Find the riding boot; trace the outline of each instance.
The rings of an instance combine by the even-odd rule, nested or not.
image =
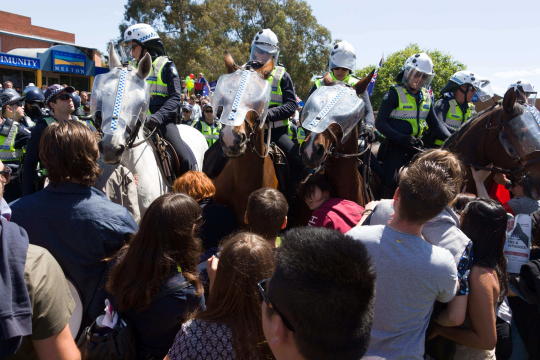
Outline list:
[[[190,162],[188,153],[186,149],[186,146],[181,137],[177,126],[172,120],[160,125],[159,129],[164,139],[170,142],[175,151],[178,157],[180,165],[180,173],[175,176],[179,177],[192,168]]]
[[[296,185],[299,180],[299,176],[304,166],[299,151],[299,145],[294,143],[288,136],[287,132],[288,128],[284,126],[278,128],[272,129],[271,141],[276,143],[285,154],[289,165],[289,180],[287,186],[287,195],[290,195],[290,192],[297,187]]]

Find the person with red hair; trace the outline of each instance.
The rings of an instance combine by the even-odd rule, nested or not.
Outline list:
[[[203,212],[203,223],[201,227],[200,236],[206,251],[212,248],[217,248],[220,240],[238,229],[238,223],[235,215],[229,208],[224,205],[216,203],[212,200],[215,194],[215,187],[211,179],[208,178],[205,173],[197,171],[189,171],[175,181],[173,186],[174,192],[187,194],[198,202]]]

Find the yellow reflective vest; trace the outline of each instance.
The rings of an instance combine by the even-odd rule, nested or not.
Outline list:
[[[201,132],[204,136],[209,146],[213,145],[215,142],[219,140],[219,135],[222,127],[221,123],[217,122],[215,127],[213,127],[207,124],[206,121],[202,120],[200,121],[201,125]]]
[[[463,123],[467,122],[472,116],[474,105],[470,102],[466,113],[464,114],[455,99],[450,99],[449,104],[450,106],[446,115],[445,123],[449,126],[457,130],[461,127]],[[443,145],[444,141],[439,139],[436,139],[434,144],[439,146]]]
[[[4,119],[4,125],[0,134],[0,159],[5,163],[19,163],[23,153],[23,149],[14,149],[15,141],[16,137],[18,133],[18,127],[16,122],[10,119]],[[9,128],[5,127],[10,124]]]
[[[283,105],[283,101],[282,92],[281,85],[280,87],[281,80],[286,71],[284,67],[280,66],[276,66],[270,75],[267,79],[271,85],[271,96],[269,106],[279,106]],[[273,128],[284,126],[289,126],[289,120],[285,118],[285,120],[273,122]]]
[[[431,107],[431,99],[428,90],[421,88],[423,98],[418,108],[416,102],[416,98],[405,89],[403,85],[395,85],[393,86],[397,93],[399,98],[399,105],[391,113],[389,118],[410,122],[412,130],[411,136],[420,137],[426,128],[427,126],[426,120]]]

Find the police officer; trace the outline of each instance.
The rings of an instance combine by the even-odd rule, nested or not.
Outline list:
[[[150,85],[151,99],[149,109],[151,116],[146,125],[148,129],[152,130],[157,127],[165,139],[171,143],[179,158],[181,174],[176,174],[179,176],[191,168],[187,151],[176,124],[177,111],[180,106],[181,85],[177,70],[172,59],[166,56],[163,44],[156,30],[149,25],[141,23],[128,27],[124,33],[124,45],[127,54],[131,54],[134,60],[131,65],[135,66],[147,52],[152,58],[152,71],[146,80]]]
[[[195,128],[201,132],[205,137],[205,138],[210,148],[214,143],[219,142],[219,136],[222,126],[220,122],[216,122],[213,116],[213,110],[211,104],[208,103],[203,106],[203,115],[197,123],[196,122]]]
[[[536,105],[537,92],[535,90],[533,85],[528,81],[524,79],[515,81],[510,85],[508,89],[513,88],[516,92],[518,96],[518,100],[527,99],[527,104],[530,106],[535,107]]]
[[[444,140],[451,134],[436,116],[431,105],[431,99],[427,90],[434,75],[434,69],[433,62],[426,53],[418,53],[407,59],[396,80],[402,84],[393,85],[386,93],[381,102],[375,124],[378,131],[386,138],[378,151],[378,159],[383,162],[384,175],[383,184],[386,188],[383,197],[391,197],[397,186],[398,173],[401,167],[411,160],[422,145],[420,138],[427,125],[434,131],[435,136]]]
[[[20,96],[14,89],[6,89],[0,93],[0,105],[2,114],[0,128],[0,159],[4,164],[12,169],[11,180],[5,187],[4,198],[8,203],[21,197],[22,193],[21,183],[18,176],[23,152],[23,148],[26,144],[30,135],[30,131],[18,121],[24,116],[23,106],[24,96]]]
[[[27,127],[32,127],[36,124],[39,119],[43,118],[45,114],[45,110],[44,99],[45,99],[44,94],[42,90],[35,86],[29,86],[24,90],[23,95],[25,98],[25,102],[24,111],[26,115],[30,120],[32,124],[28,123]]]
[[[285,154],[289,163],[289,168],[291,171],[291,180],[295,179],[297,174],[303,167],[299,151],[298,145],[294,143],[288,135],[289,129],[289,118],[293,116],[297,107],[297,103],[292,80],[290,76],[283,65],[278,62],[280,50],[277,35],[269,29],[263,29],[256,34],[252,42],[249,66],[256,70],[260,68],[273,58],[275,66],[268,79],[271,85],[270,103],[267,117],[268,125],[271,129],[271,141],[276,143]]]
[[[38,164],[40,164],[39,151],[39,147],[41,136],[47,126],[57,121],[68,120],[80,121],[88,125],[93,132],[97,130],[90,124],[80,120],[75,116],[71,114],[75,109],[71,95],[75,90],[72,86],[64,87],[58,84],[50,85],[45,91],[44,96],[44,104],[49,107],[50,115],[38,119],[36,124],[32,131],[30,139],[28,141],[24,162],[22,178],[23,178],[23,196],[29,195],[43,188],[44,182],[44,177],[39,178],[39,175],[43,175],[43,169],[38,169]]]
[[[436,103],[434,108],[435,114],[447,128],[451,134],[455,132],[476,113],[472,100],[475,94],[478,94],[480,100],[485,101],[493,97],[489,80],[485,79],[474,73],[467,71],[458,71],[453,75],[445,86],[441,91],[443,97]],[[431,147],[440,147],[445,141],[438,139],[432,132],[430,128],[424,137],[424,143]]]
[[[355,49],[351,44],[345,41],[343,41],[336,44],[332,49],[329,60],[329,72],[333,80],[344,82],[352,86],[354,86],[360,79],[352,75],[355,71],[356,59]],[[375,119],[368,92],[366,91],[360,96],[365,104],[365,118],[363,126],[363,132],[367,134],[368,139],[371,143],[375,138],[374,133],[374,125]],[[318,88],[323,85],[323,77],[321,76],[316,79],[308,95],[308,97]]]

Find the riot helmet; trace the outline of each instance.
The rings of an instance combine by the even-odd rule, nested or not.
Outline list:
[[[133,58],[132,51],[132,43],[134,42],[143,49],[146,49],[152,57],[161,56],[165,54],[164,46],[156,30],[148,24],[140,23],[129,27],[125,30],[120,53],[123,62],[127,61]],[[143,51],[141,51],[139,58],[134,60],[139,61],[143,58]]]
[[[528,105],[533,106],[533,108],[536,104],[537,93],[535,90],[533,85],[528,81],[524,79],[521,79],[511,84],[508,89],[513,88],[517,93],[521,93],[525,95],[526,96]]]
[[[278,39],[276,34],[272,30],[268,29],[263,29],[258,32],[255,36],[252,42],[251,46],[250,63],[258,63],[259,65],[263,65],[273,58],[276,65],[277,63],[280,51]]]
[[[356,56],[354,47],[349,43],[345,41],[342,41],[333,46],[330,54],[329,63],[329,70],[331,71],[335,68],[339,67],[348,69],[351,73],[355,71],[356,61]]]
[[[459,91],[463,93],[466,97],[470,87],[474,88],[479,99],[484,102],[492,98],[494,94],[489,80],[477,74],[467,71],[458,71],[452,76],[448,82],[441,91],[441,94],[454,92]],[[460,87],[463,85],[467,85],[465,91]]]
[[[8,88],[3,90],[0,94],[0,107],[13,104],[24,100],[24,96],[19,95],[17,91],[11,88]]]
[[[430,57],[424,53],[418,53],[408,58],[397,77],[397,80],[401,82],[412,90],[418,90],[422,87],[428,89],[434,76],[434,66]]]
[[[25,101],[30,102],[39,102],[43,103],[45,98],[42,90],[35,86],[29,86],[23,91],[23,95],[25,99]]]

